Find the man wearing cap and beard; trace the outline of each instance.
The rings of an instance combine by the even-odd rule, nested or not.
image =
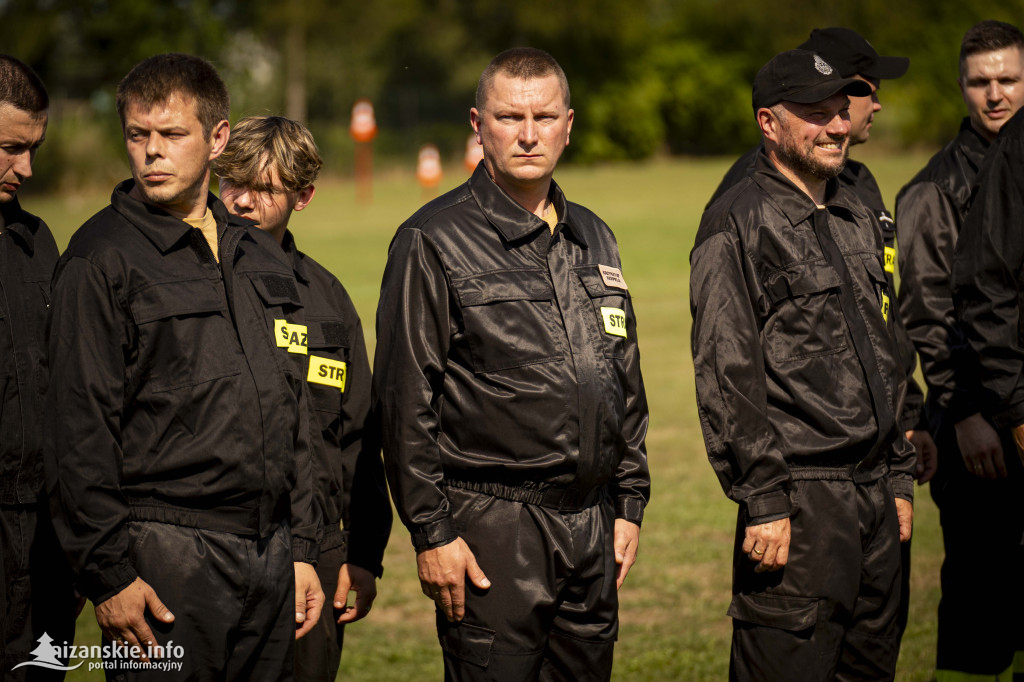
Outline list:
[[[794,50],[775,56],[754,78],[753,107],[765,143],[752,172],[705,211],[691,256],[692,343],[700,418],[709,458],[727,495],[739,504],[734,556],[733,600],[728,612],[734,623],[730,677],[734,680],[892,679],[899,649],[900,541],[911,537],[914,451],[895,420],[905,387],[892,335],[891,292],[884,266],[881,237],[868,210],[850,189],[838,181],[850,139],[849,96],[869,96],[870,85],[841,75],[813,51]]]
[[[866,143],[869,139],[875,116],[882,108],[878,93],[882,80],[897,79],[905,74],[909,66],[909,58],[880,55],[868,41],[852,29],[833,27],[812,30],[809,39],[798,47],[815,52],[844,77],[865,81],[872,91],[864,97],[850,96],[850,147]],[[907,395],[898,420],[918,453],[917,478],[920,485],[929,482],[937,467],[937,450],[924,415],[924,397],[914,378],[916,362],[913,346],[902,324],[896,320],[897,344],[903,354],[901,362],[906,372]],[[876,180],[866,165],[848,158],[845,166],[838,176],[838,181],[852,190],[870,211],[883,238],[884,262],[891,289],[896,290],[893,278],[896,259],[896,226],[891,213],[886,207]],[[739,158],[727,172],[708,204],[708,207],[730,188],[753,172],[755,161],[763,145],[759,144]],[[909,570],[909,544],[904,562]]]

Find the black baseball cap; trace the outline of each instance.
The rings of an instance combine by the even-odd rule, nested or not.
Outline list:
[[[824,100],[839,92],[854,96],[870,96],[871,88],[868,83],[854,78],[843,78],[835,68],[815,52],[802,49],[797,49],[780,53],[771,59],[758,73],[754,79],[752,101],[755,112],[760,108],[772,106],[782,101],[810,104]]]
[[[881,56],[866,39],[851,29],[839,27],[813,29],[808,40],[801,44],[799,48],[816,52],[830,64],[839,70],[842,77],[851,77],[859,74],[866,77],[878,79],[894,79],[903,76],[909,68],[909,57]]]

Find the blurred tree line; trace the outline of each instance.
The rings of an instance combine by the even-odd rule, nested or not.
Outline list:
[[[872,136],[893,147],[939,144],[953,135],[964,111],[956,84],[959,43],[965,29],[987,17],[1024,25],[1024,0],[920,0],[794,1],[773,6],[754,0],[520,0],[511,3],[488,0],[17,0],[0,0],[0,49],[30,62],[47,83],[54,101],[46,148],[37,160],[37,173],[47,179],[34,186],[66,189],[106,185],[126,174],[113,95],[119,79],[138,61],[157,52],[182,51],[205,56],[217,66],[232,91],[232,120],[247,114],[281,113],[305,120],[318,138],[330,171],[349,173],[353,151],[347,128],[353,101],[364,96],[374,101],[380,133],[375,143],[378,156],[411,164],[421,143],[434,142],[448,161],[461,157],[469,130],[468,115],[479,74],[493,54],[512,45],[531,45],[551,51],[567,71],[577,116],[568,158],[583,162],[611,159],[644,159],[659,154],[721,154],[744,150],[758,140],[750,109],[750,83],[758,68],[774,54],[803,42],[813,27],[848,26],[860,32],[883,54],[910,56],[910,72],[901,80],[885,82],[881,96],[886,111]]]

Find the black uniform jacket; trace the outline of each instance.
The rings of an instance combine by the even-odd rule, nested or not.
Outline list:
[[[315,434],[312,438],[317,501],[327,534],[321,546],[322,550],[335,548],[340,524],[344,526],[348,561],[380,576],[382,572],[382,558],[390,534],[392,515],[381,457],[379,421],[371,406],[371,375],[360,319],[348,294],[337,278],[307,255],[297,249],[292,234],[287,231],[282,245],[291,262],[304,310],[308,334],[307,354],[294,356],[307,359],[305,377],[308,385]]]
[[[901,280],[899,293],[900,311],[909,334],[921,358],[922,373],[928,388],[928,415],[934,429],[943,418],[954,424],[982,408],[976,365],[955,316],[951,286],[954,248],[963,227],[979,167],[989,144],[971,125],[969,118],[964,118],[957,137],[931,158],[925,167],[898,194],[896,202]]]
[[[884,264],[889,277],[890,289],[895,292],[895,266],[897,258],[896,239],[896,227],[892,214],[887,210],[876,180],[866,165],[848,158],[846,164],[838,178],[839,184],[850,189],[870,212],[882,237]],[[899,422],[903,431],[928,427],[924,419],[924,395],[914,376],[916,369],[916,357],[913,345],[901,319],[898,315],[894,327],[896,343],[901,355],[901,364],[905,370],[907,387]],[[756,160],[764,145],[758,145],[740,157],[729,169],[709,202],[708,207],[739,181],[753,173]],[[902,305],[902,301],[894,301],[894,308]]]
[[[129,558],[127,520],[138,519],[265,537],[291,517],[295,561],[316,561],[319,518],[314,504],[305,385],[288,356],[290,350],[275,345],[275,319],[302,325],[302,309],[290,263],[270,235],[232,222],[223,204],[210,193],[209,203],[218,224],[220,261],[218,265],[200,231],[156,208],[128,196],[134,182],[129,180],[115,187],[110,204],[77,230],[55,271],[49,344],[51,363],[48,410],[54,417],[46,449],[47,481],[58,534],[76,572],[80,592],[99,603],[137,578]]]
[[[0,372],[0,504],[30,504],[38,501],[44,489],[42,446],[43,423],[41,419],[47,382],[45,326],[49,310],[51,276],[59,254],[54,238],[43,221],[21,209],[18,200],[0,204],[3,229],[0,239]]]
[[[426,205],[399,228],[390,248],[378,310],[374,384],[381,403],[385,461],[397,509],[417,548],[440,546],[456,538],[442,480],[497,483],[513,486],[562,486],[586,493],[609,484],[618,517],[640,524],[649,493],[645,440],[649,414],[640,370],[635,319],[614,236],[605,224],[586,208],[568,202],[553,182],[551,197],[560,220],[553,236],[544,221],[522,208],[494,183],[481,162],[470,181]]]
[[[816,209],[813,201],[778,172],[762,152],[752,176],[741,181],[704,213],[691,256],[691,308],[694,318],[692,337],[699,413],[709,457],[729,498],[745,504],[748,517],[754,524],[790,513],[788,493],[792,466],[848,467],[868,478],[889,471],[896,496],[913,499],[914,452],[894,421],[905,389],[891,331],[895,315],[886,313],[892,299],[882,257],[881,239],[862,203],[845,187],[830,180],[824,209]]]
[[[1024,115],[1019,111],[1003,127],[987,152],[978,174],[975,195],[955,250],[953,277],[953,294],[959,319],[980,365],[980,380],[993,406],[992,415],[997,426],[1007,428],[1024,424],[1024,229]]]

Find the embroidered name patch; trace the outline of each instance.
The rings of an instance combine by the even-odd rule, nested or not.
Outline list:
[[[618,288],[624,290],[629,290],[623,277],[620,269],[613,267],[603,265],[599,265],[599,270],[605,285],[609,287]]]
[[[881,310],[883,317],[886,322],[888,321],[888,317],[890,306],[890,300],[888,296],[883,293],[882,296],[882,301]]]
[[[624,310],[618,308],[608,307],[602,307],[601,310],[604,322],[604,329],[607,334],[619,336],[625,338],[627,337],[626,322],[626,318]]]
[[[341,361],[310,355],[307,381],[337,388],[344,393],[347,374],[347,364]]]
[[[896,255],[896,249],[892,247],[884,247],[884,268],[886,272],[893,273],[895,269]]]
[[[288,323],[287,320],[277,319],[274,322],[274,328],[276,344],[278,348],[286,348],[290,353],[303,354],[308,354],[308,333],[306,325],[292,324]]]

